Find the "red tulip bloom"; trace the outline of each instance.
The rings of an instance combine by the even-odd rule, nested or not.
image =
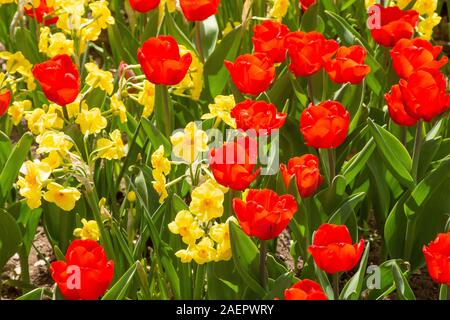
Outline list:
[[[75,101],[80,91],[80,80],[78,71],[76,66],[68,55],[64,54],[62,55],[58,55],[42,63],[35,65],[32,71],[33,75],[40,85],[48,100],[62,106],[64,106]]]
[[[281,128],[284,124],[287,116],[285,113],[277,112],[275,105],[267,103],[264,101],[257,101],[247,100],[237,104],[231,111],[231,116],[236,120],[237,128],[245,131],[251,129],[255,130],[257,135],[264,135],[271,134],[272,130]]]
[[[396,6],[388,7],[384,7],[377,3],[376,5],[372,6],[369,15],[369,23],[372,36],[377,43],[386,47],[392,47],[401,39],[409,39],[413,36],[415,28],[419,19],[419,13],[414,10],[409,10],[405,11]],[[378,14],[380,15],[380,19],[376,19]]]
[[[271,58],[274,63],[280,63],[284,61],[286,57],[286,49],[284,44],[285,36],[290,32],[288,27],[278,22],[270,20],[266,20],[261,24],[255,26],[253,30],[254,34],[252,39],[254,46],[254,52],[260,52],[265,53]]]
[[[253,170],[257,161],[258,149],[256,141],[247,137],[231,142],[226,142],[222,147],[210,150],[209,158],[210,168],[217,182],[226,187],[236,190],[245,190],[255,178],[259,175],[261,168],[258,168],[254,173]]]
[[[201,21],[205,20],[209,17],[217,13],[220,2],[220,0],[180,0],[180,5],[182,10],[185,17],[188,21]]]
[[[330,59],[337,50],[340,45],[334,40],[327,40],[321,33],[313,32],[305,33],[300,31],[290,33],[286,36],[285,43],[289,56],[291,60],[290,69],[296,76],[310,76],[321,70],[322,68]]]
[[[40,23],[44,23],[46,25],[50,25],[54,24],[58,21],[58,17],[56,16],[55,15],[54,8],[50,7],[47,6],[47,4],[46,0],[40,0],[39,7],[35,8],[31,5],[29,5],[25,6],[24,11],[26,15],[35,19]]]
[[[394,122],[400,125],[407,126],[412,126],[416,124],[418,120],[412,117],[405,111],[405,107],[401,91],[399,85],[394,85],[391,89],[390,93],[384,95],[385,99],[387,103],[390,116]]]
[[[299,281],[289,288],[284,291],[285,300],[328,300],[320,285],[316,282],[308,279],[304,279]]]
[[[447,92],[446,87],[447,89],[445,78],[443,74],[439,72],[431,73],[427,71],[420,70],[412,73],[408,79],[409,80],[401,79],[399,83],[403,99],[405,103],[405,111],[412,117],[418,119],[422,119],[429,122],[436,116],[444,112],[450,105],[450,96]]]
[[[305,140],[306,145],[316,148],[336,148],[344,142],[347,134],[350,120],[350,114],[338,101],[326,101],[316,105],[311,104],[303,112],[300,119],[300,128]]]
[[[135,10],[141,13],[145,13],[150,11],[158,7],[160,3],[161,0],[129,0],[130,6]]]
[[[267,240],[275,238],[286,228],[293,216],[297,211],[297,204],[295,198],[290,194],[279,196],[273,191],[268,189],[258,190],[250,189],[247,195],[245,202],[239,198],[233,198],[233,208],[236,214],[242,228],[245,233],[250,236],[254,236],[262,240]]]
[[[414,71],[421,70],[433,70],[437,71],[441,68],[448,62],[448,58],[444,56],[439,60],[436,59],[442,50],[442,46],[434,46],[428,41],[418,38],[412,40],[404,39],[399,40],[390,52],[393,62],[394,69],[399,76],[399,77],[407,79]]]
[[[322,224],[314,235],[313,244],[307,249],[312,255],[315,262],[318,267],[326,272],[331,274],[339,272],[348,271],[354,268],[359,261],[364,250],[364,240],[362,239],[356,244],[352,244],[352,239],[346,226],[344,225]]]
[[[2,93],[0,93],[0,117],[4,115],[7,111],[11,101],[11,92],[8,90],[7,90]]]
[[[95,300],[104,294],[113,279],[114,273],[114,264],[112,260],[108,261],[104,249],[96,242],[92,240],[75,240],[70,244],[65,257],[67,261],[57,261],[52,263],[50,267],[51,275],[54,280],[57,284],[62,294],[66,299],[73,300]]]
[[[429,245],[423,247],[423,251],[428,269],[430,275],[432,279],[436,282],[440,284],[445,284],[450,286],[450,232],[445,234],[442,233],[437,235],[436,239],[432,241]]]
[[[238,57],[234,63],[227,61],[224,62],[226,67],[230,73],[233,81],[237,88],[244,94],[257,95],[267,90],[275,78],[275,68],[271,59],[265,53],[255,53],[253,54],[245,54]]]
[[[369,66],[364,64],[366,56],[366,51],[363,46],[356,45],[349,47],[342,46],[337,50],[335,58],[329,61],[326,65],[326,70],[332,81],[339,83],[345,83],[349,82],[352,84],[360,84],[364,78],[371,70]]]
[[[300,5],[304,13],[305,12],[310,8],[308,7],[310,7],[316,3],[316,0],[300,0]]]
[[[297,186],[299,193],[302,198],[307,198],[314,194],[323,182],[323,178],[320,173],[319,166],[319,159],[315,156],[311,154],[307,154],[300,157],[294,157],[288,161],[288,166],[281,164],[280,168],[284,181],[286,187],[288,190],[291,179],[295,177]]]
[[[190,53],[180,56],[180,52],[179,47],[175,39],[171,36],[160,36],[158,37],[153,37],[144,42],[143,46],[138,49],[138,59],[144,73],[149,81],[155,84],[170,85],[178,85],[184,78],[188,71],[192,61],[192,57]]]

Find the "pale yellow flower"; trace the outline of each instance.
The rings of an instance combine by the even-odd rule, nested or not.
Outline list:
[[[193,254],[193,259],[196,263],[201,265],[202,264],[213,261],[216,259],[216,250],[214,247],[214,243],[210,238],[206,237],[205,237],[197,244],[192,248]]]
[[[113,76],[111,72],[102,70],[94,63],[85,63],[85,67],[88,72],[86,79],[86,83],[93,88],[99,88],[106,91],[110,96],[114,88],[114,80]]]
[[[42,187],[49,177],[51,173],[51,167],[47,164],[36,160],[34,161],[26,161],[22,166],[20,171],[23,176],[18,177],[17,185],[19,188],[19,194],[25,198],[27,202],[28,207],[32,209],[37,208],[41,206],[41,193]]]
[[[36,108],[31,112],[25,114],[25,118],[27,122],[28,127],[33,134],[37,135],[41,134],[50,129],[62,129],[64,124],[64,120],[59,116],[57,105],[50,105],[47,112],[41,108]]]
[[[158,202],[163,203],[168,196],[168,194],[166,186],[166,178],[163,173],[159,170],[153,170],[152,173],[154,179],[155,179],[152,183],[154,189],[159,195],[160,197]]]
[[[207,142],[208,144],[208,138],[206,132],[197,128],[196,124],[193,122],[189,122],[186,126],[184,130],[178,131],[170,137],[171,142],[173,146],[173,152],[177,157],[182,159],[188,163],[193,163],[201,152],[206,152],[208,149]]]
[[[84,109],[79,113],[77,117],[75,123],[79,124],[81,132],[84,134],[88,133],[89,134],[96,134],[98,133],[107,126],[107,120],[101,114],[101,110],[98,108],[93,108],[89,110]]]
[[[75,207],[75,203],[80,199],[81,195],[79,191],[75,188],[71,187],[63,187],[62,185],[52,182],[47,185],[47,191],[44,195],[44,199],[49,202],[53,203],[57,206],[65,211],[71,211]]]
[[[163,145],[160,145],[158,149],[152,154],[151,158],[151,162],[153,169],[161,171],[164,175],[168,175],[170,173],[171,167],[170,161],[165,157],[164,153],[164,149]]]
[[[434,27],[438,25],[440,22],[442,18],[438,15],[435,12],[435,14],[420,21],[417,27],[418,32],[420,33],[420,37],[426,40],[430,40],[432,37]]]
[[[199,220],[203,222],[207,222],[215,218],[221,217],[223,213],[224,207],[223,209],[224,194],[220,188],[216,187],[216,184],[210,179],[203,183],[198,187],[193,190],[191,195],[192,199],[189,207],[191,212],[196,215]]]
[[[205,114],[200,118],[204,120],[217,118],[219,120],[223,121],[232,128],[236,128],[236,120],[230,116],[231,111],[234,107],[236,105],[235,100],[233,95],[224,96],[220,95],[214,98],[214,104],[209,104],[210,113]]]
[[[110,135],[110,139],[101,138],[97,142],[97,148],[98,156],[107,160],[120,159],[125,156],[125,147],[121,136],[121,132],[116,129]]]
[[[183,210],[178,212],[175,218],[175,220],[168,225],[169,230],[174,234],[178,234],[182,237],[182,241],[188,245],[195,244],[196,240],[200,238],[204,235],[204,231],[200,227],[198,223],[192,214],[187,210]]]
[[[24,112],[31,109],[32,105],[31,101],[29,100],[22,100],[20,101],[14,101],[8,110],[8,113],[14,125],[17,126],[21,121],[24,115]]]
[[[273,3],[272,9],[271,9],[269,14],[270,16],[271,17],[279,21],[281,21],[286,14],[289,6],[290,4],[289,0],[274,0]]]
[[[73,40],[67,39],[64,33],[59,32],[52,35],[49,27],[42,27],[40,32],[39,45],[39,51],[46,54],[47,56],[52,57],[62,54],[73,55],[74,51]]]
[[[422,15],[428,15],[429,17],[433,15],[437,8],[438,2],[438,0],[417,0],[413,7],[413,9],[417,11]]]
[[[192,62],[189,68],[188,72],[184,78],[178,85],[174,86],[174,93],[178,95],[184,95],[188,94],[193,100],[199,100],[203,87],[203,65],[195,53],[189,50],[185,46],[179,45],[180,55],[184,55],[189,52],[192,57]]]
[[[144,80],[143,85],[143,90],[139,92],[138,98],[138,102],[145,107],[143,111],[142,116],[147,118],[153,113],[155,96],[155,85],[146,80]]]
[[[76,228],[73,233],[75,237],[79,238],[82,240],[90,240],[99,241],[100,239],[100,231],[97,222],[94,220],[87,221],[84,217],[81,221],[84,227],[80,228]]]
[[[119,100],[119,99],[116,94],[111,97],[111,102],[110,107],[114,115],[119,116],[121,123],[123,123],[127,122],[127,110],[122,100]]]
[[[39,145],[36,151],[39,154],[45,153],[58,152],[61,156],[65,156],[70,150],[72,148],[73,144],[63,132],[47,131],[36,137],[36,141]]]

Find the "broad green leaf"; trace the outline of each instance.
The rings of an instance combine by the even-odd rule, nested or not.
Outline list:
[[[395,261],[392,265],[392,270],[396,287],[396,290],[398,298],[402,300],[416,300],[415,296],[408,282],[408,281],[400,269],[400,268]]]
[[[361,261],[359,267],[357,271],[353,276],[346,284],[340,294],[340,299],[347,300],[359,300],[364,283],[366,271],[368,256],[369,256],[370,244],[371,243],[367,242],[365,250],[362,256]]]
[[[16,300],[42,300],[42,299],[44,295],[44,289],[42,288],[37,288],[17,298]]]
[[[10,191],[13,185],[17,178],[19,171],[27,156],[31,145],[33,141],[33,135],[29,132],[25,133],[16,145],[9,156],[7,161],[0,174],[0,206],[4,203],[5,199]]]
[[[2,270],[4,266],[10,257],[17,253],[21,240],[22,236],[19,228],[15,220],[9,213],[2,209],[0,209],[0,270]]]
[[[123,300],[126,295],[128,290],[132,284],[135,276],[138,262],[136,262],[129,268],[115,284],[110,288],[102,298],[102,300]]]
[[[213,15],[205,20],[200,22],[201,28],[201,40],[204,57],[206,59],[214,52],[217,42],[219,31],[219,27],[217,23],[216,17],[217,16]]]
[[[366,144],[362,150],[355,155],[347,162],[342,166],[340,174],[344,176],[347,184],[350,184],[356,177],[366,166],[367,161],[369,160],[376,146],[372,137],[367,144]]]
[[[401,183],[407,187],[410,187],[415,183],[410,173],[412,165],[412,160],[407,150],[395,136],[385,129],[376,124],[370,119],[368,119],[369,129],[377,145],[379,151],[382,156],[384,161],[391,172],[399,181]]]
[[[395,291],[395,284],[393,275],[392,270],[392,266],[395,262],[401,269],[403,274],[406,275],[409,271],[406,263],[404,263],[400,260],[388,260],[377,266],[372,264],[372,269],[367,275],[364,283],[373,287],[366,288],[369,290],[368,295],[368,300],[382,300],[393,292]]]
[[[272,300],[276,298],[282,298],[285,289],[289,288],[292,282],[293,278],[293,274],[288,272],[287,273],[280,275],[273,283],[270,287],[270,289],[268,293],[263,297],[263,300]]]
[[[12,144],[9,137],[2,131],[0,131],[0,168],[2,168],[5,164],[13,148]]]
[[[329,300],[334,300],[334,294],[333,289],[330,283],[326,273],[322,270],[318,268],[316,264],[314,262],[314,268],[315,274],[324,292]]]
[[[155,150],[161,145],[163,145],[164,149],[165,156],[170,156],[172,147],[170,142],[161,132],[158,128],[147,119],[145,118],[141,118],[141,124],[144,131],[150,140],[152,144],[154,150]]]
[[[345,201],[331,216],[328,222],[328,223],[335,224],[346,224],[347,221],[356,208],[362,201],[365,197],[367,195],[363,192],[355,194],[354,194],[350,196]]]

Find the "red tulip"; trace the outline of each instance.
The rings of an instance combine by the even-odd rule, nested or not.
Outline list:
[[[257,101],[247,100],[238,104],[231,110],[231,116],[236,120],[237,128],[245,131],[251,129],[255,130],[257,134],[271,134],[272,130],[281,128],[284,124],[287,116],[285,113],[277,112],[275,105],[267,103],[264,101]]]
[[[48,100],[62,106],[64,106],[75,101],[80,91],[80,83],[79,74],[76,66],[68,55],[64,54],[62,55],[58,55],[42,63],[35,65],[32,71],[33,75],[42,87],[42,89]]]
[[[141,13],[145,13],[150,11],[158,7],[160,3],[161,0],[129,0],[130,6],[135,10]]]
[[[40,0],[39,6],[36,8],[32,7],[32,5],[25,6],[24,11],[26,15],[35,19],[40,23],[44,23],[46,25],[50,25],[54,24],[58,21],[58,17],[56,16],[55,15],[54,8],[50,7],[47,6],[47,4],[46,0]]]
[[[423,247],[423,251],[428,269],[430,275],[432,279],[436,282],[440,284],[445,284],[450,286],[450,232],[445,234],[438,234],[436,238],[426,246]]]
[[[51,275],[54,280],[57,284],[62,294],[66,299],[73,300],[95,300],[104,294],[113,279],[114,273],[114,264],[112,260],[108,261],[104,249],[96,242],[92,240],[75,240],[70,244],[65,257],[67,261],[57,261],[52,263],[50,267]]]
[[[289,288],[284,291],[285,300],[328,300],[320,285],[316,282],[308,279],[304,279],[299,281]]]
[[[286,57],[286,49],[284,43],[285,36],[289,33],[289,28],[283,24],[278,22],[269,20],[265,20],[262,24],[256,25],[253,30],[254,34],[252,39],[254,46],[254,52],[260,52],[265,53],[271,58],[274,63],[280,63],[284,61]]]
[[[418,120],[412,117],[405,111],[405,107],[401,91],[399,85],[394,85],[391,89],[390,93],[384,95],[386,101],[388,106],[389,113],[391,117],[394,122],[400,125],[407,126],[412,126],[416,124]]]
[[[304,137],[306,145],[316,148],[336,148],[344,142],[347,134],[350,120],[350,114],[338,101],[326,101],[316,105],[311,104],[303,112],[300,119],[300,123],[301,131]]]
[[[346,226],[344,225],[322,224],[314,235],[313,244],[307,249],[312,255],[315,262],[318,267],[326,272],[331,274],[339,272],[348,271],[354,268],[359,261],[364,250],[364,240],[361,239],[358,244],[352,244],[352,239]]]
[[[2,93],[0,93],[0,117],[4,115],[7,111],[11,101],[11,92],[8,90],[7,90]]]
[[[419,13],[414,10],[405,11],[396,6],[388,7],[384,7],[377,3],[376,5],[372,6],[373,10],[370,10],[369,17],[369,21],[378,21],[380,25],[373,25],[369,22],[372,36],[377,43],[386,47],[392,47],[401,39],[409,39],[413,36],[415,28],[419,19]],[[377,19],[376,15],[380,15],[380,19]]]
[[[182,10],[185,17],[188,21],[201,21],[205,20],[209,17],[217,13],[220,2],[220,0],[180,0],[180,5]]]
[[[233,198],[233,207],[243,231],[250,236],[254,236],[262,240],[267,240],[275,238],[286,228],[293,216],[297,211],[297,204],[295,199],[291,194],[279,196],[273,191],[268,189],[258,190],[250,189],[246,197],[245,202],[239,198]]]
[[[359,84],[370,71],[370,67],[364,64],[364,61],[366,57],[366,51],[363,46],[356,45],[349,47],[342,46],[337,50],[335,58],[329,61],[326,65],[326,70],[333,82],[340,83],[345,83],[349,82],[353,84]]]
[[[280,168],[284,181],[286,187],[288,190],[291,179],[294,177],[296,178],[296,182],[299,193],[302,198],[307,198],[314,194],[323,182],[323,178],[320,173],[319,166],[319,159],[315,156],[311,154],[307,154],[300,157],[294,157],[288,161],[288,166],[281,164]]]
[[[237,88],[244,94],[257,95],[267,90],[275,78],[275,68],[270,58],[265,53],[255,53],[253,54],[245,54],[238,57],[234,63],[227,61],[224,62],[226,67],[230,73],[233,81]]]
[[[327,40],[321,33],[313,32],[305,33],[300,31],[290,33],[286,36],[285,43],[289,56],[291,60],[290,69],[296,76],[310,76],[321,70],[324,65],[329,61],[333,54],[337,51],[339,44],[334,40]]]
[[[144,42],[141,48],[138,49],[138,59],[144,73],[149,81],[155,84],[171,85],[175,85],[181,82],[187,74],[192,61],[192,57],[190,53],[180,56],[180,51],[176,40],[171,36],[161,36],[157,37],[153,37]]]
[[[316,3],[316,0],[300,0],[300,5],[304,13],[305,12],[310,8],[308,7],[310,7]]]
[[[217,182],[226,187],[236,190],[245,190],[253,180],[259,175],[261,168],[258,168],[254,173],[253,171],[257,158],[258,150],[256,141],[247,137],[231,142],[226,142],[222,147],[210,150],[209,158],[210,168]]]
[[[404,39],[399,40],[390,52],[393,62],[394,69],[399,76],[399,77],[407,79],[414,71],[421,70],[432,70],[437,71],[441,68],[448,62],[448,58],[444,56],[439,60],[436,59],[442,50],[442,46],[434,46],[428,41],[418,38],[412,40]]]
[[[419,70],[412,73],[407,80],[401,79],[399,83],[405,107],[405,111],[412,117],[418,119],[422,119],[428,122],[445,111],[450,105],[450,96],[447,92],[446,88],[447,88],[445,77],[442,73],[436,71],[432,73],[423,70]]]

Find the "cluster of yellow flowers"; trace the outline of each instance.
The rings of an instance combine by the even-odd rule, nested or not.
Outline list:
[[[169,160],[165,157],[164,152],[164,148],[162,145],[151,155],[151,162],[153,170],[152,171],[153,178],[156,179],[152,183],[155,190],[160,196],[159,202],[163,203],[168,196],[166,185],[166,176],[170,173],[171,169],[171,164]]]
[[[170,231],[181,236],[183,243],[187,244],[188,248],[177,251],[176,256],[180,258],[183,263],[188,263],[193,260],[198,264],[202,264],[214,261],[226,261],[230,260],[232,256],[229,229],[229,221],[236,220],[232,216],[224,223],[216,223],[216,219],[222,217],[224,209],[223,207],[224,195],[229,190],[220,185],[213,179],[208,179],[199,186],[194,189],[191,195],[192,199],[188,210],[183,210],[177,213],[175,220],[168,225]]]
[[[0,91],[5,88],[9,88],[15,95],[17,91],[17,84],[21,82],[25,83],[29,91],[33,91],[36,87],[36,85],[32,73],[32,69],[33,65],[28,61],[20,51],[13,53],[9,52],[5,50],[0,52],[0,59],[1,59],[6,61],[6,73],[0,72]]]

